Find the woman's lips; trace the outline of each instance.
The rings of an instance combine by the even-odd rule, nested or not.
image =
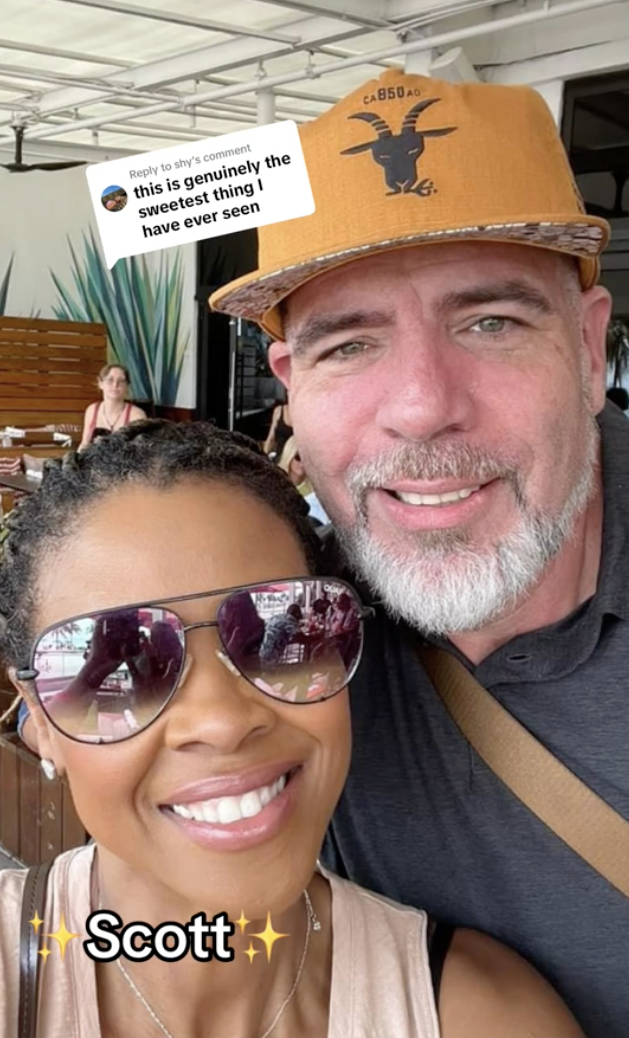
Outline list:
[[[242,850],[272,839],[288,821],[295,809],[301,786],[303,768],[299,767],[281,776],[270,786],[260,786],[238,796],[216,797],[161,807],[162,814],[179,827],[183,834],[202,847],[226,850]],[[189,817],[192,812],[198,817]]]

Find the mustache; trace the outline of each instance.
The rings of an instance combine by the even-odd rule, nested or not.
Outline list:
[[[499,456],[469,444],[455,444],[451,442],[437,443],[405,443],[366,462],[353,465],[349,471],[347,485],[359,509],[363,511],[367,490],[407,479],[416,481],[448,479],[465,480],[471,484],[486,483],[499,478],[506,480],[512,485],[518,501],[523,500],[523,482],[521,470],[512,457]]]

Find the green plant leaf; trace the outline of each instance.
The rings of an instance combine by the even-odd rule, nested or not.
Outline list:
[[[53,309],[57,318],[65,320],[102,322],[107,329],[112,357],[129,370],[134,398],[166,405],[175,405],[189,337],[181,328],[181,301],[183,294],[184,274],[180,253],[161,254],[158,267],[149,266],[144,256],[126,258],[118,261],[110,272],[107,268],[91,229],[82,238],[82,256],[78,255],[70,241],[72,285],[68,287],[51,269],[51,276],[58,294],[58,300]]]
[[[16,255],[12,254],[9,261],[7,268],[1,281],[0,282],[0,314],[4,314],[7,300],[13,264]]]

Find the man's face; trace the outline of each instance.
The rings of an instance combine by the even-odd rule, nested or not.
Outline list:
[[[609,309],[608,293],[598,287],[582,295],[565,258],[533,247],[484,243],[460,243],[403,249],[358,261],[315,279],[294,292],[288,302],[286,342],[271,346],[271,366],[289,389],[292,420],[304,465],[352,560],[394,610],[425,629],[444,631],[475,629],[501,613],[540,576],[549,560],[560,550],[591,493],[597,444],[594,417],[604,406],[604,348]]]

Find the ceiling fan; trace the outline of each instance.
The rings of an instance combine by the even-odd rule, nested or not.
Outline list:
[[[15,135],[15,157],[13,162],[9,163],[0,163],[1,166],[12,173],[20,173],[29,172],[34,170],[47,171],[54,171],[66,169],[79,166],[86,165],[86,161],[47,162],[30,164],[22,162],[22,150],[24,134],[24,126],[20,125],[14,125],[13,128]]]

